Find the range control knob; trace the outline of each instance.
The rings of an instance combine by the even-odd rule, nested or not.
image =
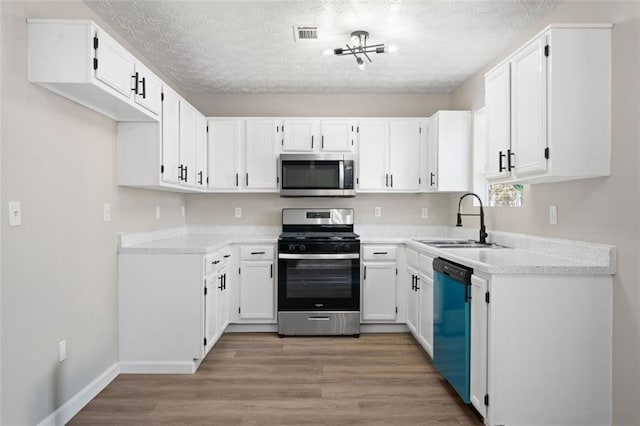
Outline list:
[[[304,251],[306,250],[306,246],[303,244],[299,244],[299,248],[298,246],[299,251]]]
[[[288,246],[288,250],[291,252],[295,251],[296,246],[294,245],[296,244],[289,244]]]

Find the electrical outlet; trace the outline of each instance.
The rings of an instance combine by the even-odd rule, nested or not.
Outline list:
[[[21,205],[20,201],[9,201],[9,226],[21,226]]]
[[[427,219],[428,217],[428,207],[427,209],[426,207],[421,209],[421,216],[422,218]]]
[[[181,207],[181,211],[182,217],[185,217],[186,215],[186,209],[184,205],[182,206]]]
[[[156,219],[160,219],[161,212],[160,210],[160,206],[156,206],[155,215]]]
[[[381,208],[379,207],[374,207],[374,216],[377,217],[381,217]]]
[[[552,225],[556,225],[558,222],[558,216],[557,205],[550,205],[549,208],[549,223]]]
[[[242,208],[240,207],[236,207],[235,210],[234,214],[235,218],[241,218],[242,216]]]
[[[106,222],[110,222],[111,220],[111,207],[110,203],[104,203],[103,206],[103,221]]]
[[[67,351],[66,340],[63,340],[59,342],[59,362],[63,362],[67,357]]]

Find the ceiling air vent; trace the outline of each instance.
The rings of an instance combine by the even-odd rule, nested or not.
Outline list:
[[[302,25],[293,25],[294,33],[294,41],[305,40],[318,40],[318,26]]]

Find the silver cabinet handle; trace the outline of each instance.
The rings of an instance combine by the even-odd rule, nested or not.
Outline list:
[[[326,316],[321,317],[315,316],[313,317],[308,317],[308,320],[313,321],[329,321],[330,319],[330,317]]]

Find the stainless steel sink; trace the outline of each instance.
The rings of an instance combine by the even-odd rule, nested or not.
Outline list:
[[[415,240],[415,241],[437,248],[486,248],[490,249],[503,248],[507,248],[504,246],[492,243],[483,244],[479,242],[472,240]]]

